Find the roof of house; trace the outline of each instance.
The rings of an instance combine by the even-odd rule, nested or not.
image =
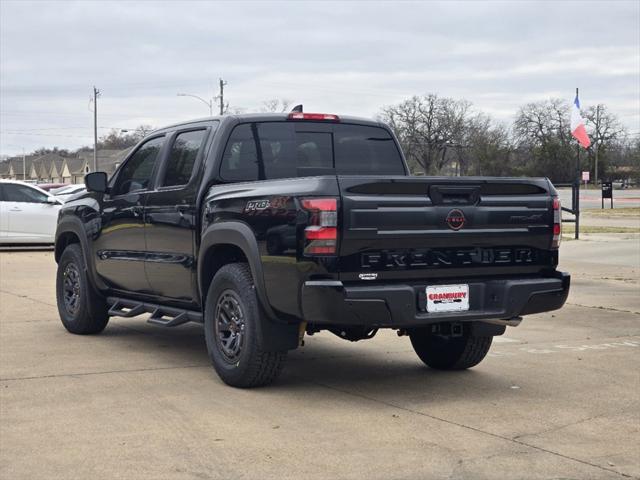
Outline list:
[[[54,166],[57,176],[61,176],[65,163],[71,175],[82,175],[86,174],[85,165],[87,165],[91,168],[93,164],[93,151],[83,151],[72,157],[63,157],[56,153],[48,153],[44,155],[32,155],[26,156],[25,169],[28,177],[31,173],[32,166],[36,171],[36,175],[40,178],[48,178],[52,176]],[[117,166],[121,163],[132,148],[128,148],[123,150],[115,150],[111,149],[98,151],[98,168],[106,173],[111,174],[116,170]],[[15,156],[0,162],[0,174],[7,175],[12,168],[14,174],[21,175],[23,167],[23,156]]]
[[[25,156],[24,161],[22,156],[17,157],[12,157],[8,159],[9,168],[13,170],[14,174],[22,174],[23,168],[24,164],[24,170],[29,174],[31,167],[31,163],[33,159],[33,156]]]
[[[70,173],[73,174],[84,174],[84,166],[88,161],[87,159],[74,157],[70,157],[65,159]]]

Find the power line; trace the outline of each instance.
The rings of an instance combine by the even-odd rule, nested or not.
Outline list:
[[[86,126],[79,126],[77,127],[49,127],[45,128],[23,129],[18,129],[4,130],[4,132],[12,133],[23,132],[38,132],[42,131],[63,130],[84,130],[90,128]],[[121,127],[109,127],[105,126],[101,127],[99,125],[98,129],[124,129]]]
[[[58,134],[36,133],[12,132],[14,131],[0,131],[0,134],[7,135],[16,135],[29,136],[40,137],[44,136],[74,138],[91,138],[93,135],[74,135]]]

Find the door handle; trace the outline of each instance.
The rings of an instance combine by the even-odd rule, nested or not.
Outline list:
[[[14,207],[10,209],[10,211],[19,212],[17,211],[22,211],[22,209],[15,207]]]
[[[183,214],[187,212],[189,208],[189,206],[187,205],[176,205],[176,210],[181,214]]]
[[[135,206],[131,208],[131,209],[133,216],[141,216],[143,211],[143,207],[141,206]]]

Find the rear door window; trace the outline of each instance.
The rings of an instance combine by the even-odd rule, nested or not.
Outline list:
[[[180,133],[176,136],[170,151],[164,176],[161,186],[176,186],[185,185],[189,183],[198,154],[206,135],[206,130],[199,130]]]
[[[227,181],[249,181],[333,174],[368,174],[405,175],[404,167],[401,157],[393,139],[387,131],[381,128],[365,126],[306,122],[264,122],[239,125],[233,130],[224,153],[220,171],[221,177]]]
[[[235,127],[227,143],[223,157],[221,168],[221,176],[224,180],[231,181],[249,181],[258,180],[258,159],[256,146],[256,142],[254,138],[251,124],[243,124]]]

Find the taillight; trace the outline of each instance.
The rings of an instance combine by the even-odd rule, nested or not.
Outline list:
[[[551,248],[558,249],[560,245],[562,233],[561,208],[561,203],[558,197],[553,197],[553,235]]]
[[[298,120],[321,121],[328,121],[339,122],[339,118],[336,114],[313,113],[293,112],[288,115],[288,120]]]
[[[309,212],[309,218],[308,225],[304,231],[304,255],[335,255],[337,250],[337,241],[338,237],[337,224],[337,198],[325,197],[323,198],[306,198],[301,200],[301,207]]]

